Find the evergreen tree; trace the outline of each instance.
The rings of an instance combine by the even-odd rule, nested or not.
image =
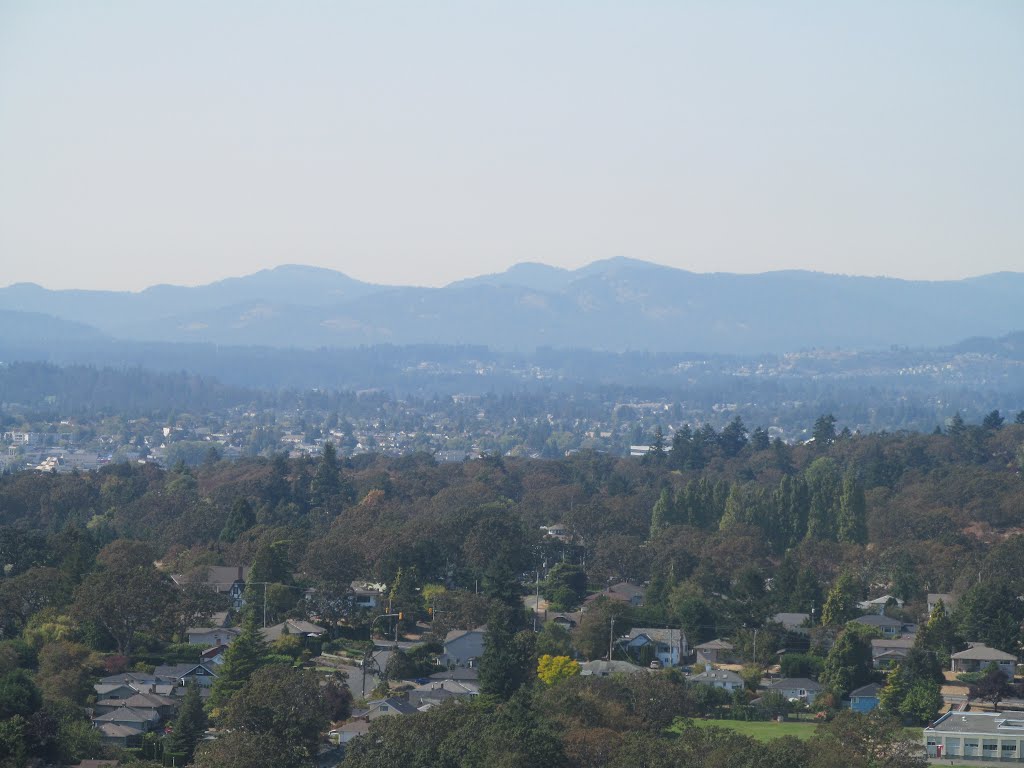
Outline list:
[[[479,667],[480,693],[494,695],[506,700],[535,674],[535,635],[530,631],[516,632],[516,610],[507,606],[497,605],[489,614],[484,644],[484,651]]]
[[[814,425],[813,430],[813,437],[816,447],[822,448],[832,444],[836,438],[836,433],[835,429],[836,419],[831,413],[825,415],[819,416]]]
[[[675,515],[674,510],[674,505],[670,488],[666,487],[662,491],[660,497],[653,507],[650,528],[649,538],[653,540]]]
[[[841,485],[840,476],[834,460],[829,457],[820,457],[810,464],[804,475],[807,485],[809,497],[806,538],[815,539],[834,539],[836,514]]]
[[[1005,420],[998,410],[993,410],[985,416],[982,422],[982,427],[987,430],[995,431],[1000,429],[1003,425]]]
[[[838,696],[843,696],[868,682],[872,673],[872,654],[870,639],[878,636],[877,630],[851,621],[842,631],[836,639],[825,660],[820,680]]]
[[[659,464],[664,463],[667,456],[665,448],[665,438],[661,426],[657,425],[654,431],[651,443],[647,454],[644,458],[648,461],[652,461]]]
[[[862,586],[859,580],[849,573],[843,573],[837,580],[828,594],[822,612],[822,624],[827,626],[832,625],[842,625],[856,616],[857,609],[856,605],[862,591]]]
[[[228,647],[224,655],[224,662],[220,667],[217,678],[212,689],[209,703],[212,708],[222,708],[238,690],[244,687],[255,671],[266,664],[268,653],[267,643],[257,626],[253,612],[250,611],[243,624],[241,633]]]
[[[239,498],[234,503],[220,535],[220,540],[230,543],[235,542],[241,534],[256,524],[256,519],[251,505],[247,499]]]
[[[310,501],[315,506],[320,506],[325,504],[340,493],[341,489],[340,468],[335,447],[331,442],[325,442],[316,470],[310,486]]]
[[[172,723],[166,746],[167,751],[183,757],[182,764],[187,764],[191,761],[197,745],[204,735],[207,727],[207,716],[203,708],[198,684],[193,680],[188,685],[180,708],[176,717]]]
[[[840,499],[837,532],[839,541],[861,544],[867,543],[866,511],[866,502],[863,489],[852,471],[848,471],[844,477]]]
[[[760,451],[767,450],[770,446],[770,440],[769,433],[761,427],[756,427],[750,436],[750,445],[754,451]]]

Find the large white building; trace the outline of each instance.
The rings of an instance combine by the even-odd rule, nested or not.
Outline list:
[[[1024,713],[954,712],[943,715],[931,726],[924,729],[925,746],[929,757],[940,758],[969,758],[995,760],[1004,762],[1021,761],[1024,754]]]

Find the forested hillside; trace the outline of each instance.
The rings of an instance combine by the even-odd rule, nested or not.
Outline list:
[[[819,418],[812,443],[791,447],[735,422],[722,431],[684,429],[659,441],[643,458],[625,459],[584,452],[556,462],[492,457],[440,465],[430,456],[339,458],[330,444],[318,458],[209,461],[195,468],[117,463],[94,473],[21,473],[0,477],[0,661],[3,684],[0,750],[20,766],[28,756],[95,757],[99,748],[82,715],[95,675],[182,657],[184,628],[204,622],[214,609],[205,590],[173,589],[168,574],[194,574],[206,565],[253,566],[249,579],[267,591],[262,601],[268,625],[288,617],[314,618],[330,627],[328,636],[372,629],[371,617],[356,618],[343,609],[353,578],[384,582],[405,627],[433,617],[433,636],[487,622],[491,629],[480,677],[485,696],[478,705],[442,709],[414,722],[438,738],[413,742],[397,720],[373,726],[378,738],[358,742],[348,759],[352,765],[379,764],[382,750],[397,749],[414,763],[463,747],[440,734],[476,732],[475,757],[432,765],[482,765],[516,747],[511,765],[627,765],[644,755],[648,765],[668,765],[713,747],[727,764],[819,766],[823,752],[786,741],[760,751],[746,740],[684,729],[674,738],[663,731],[673,717],[700,714],[723,705],[673,672],[641,682],[582,680],[548,689],[536,679],[537,653],[598,659],[608,651],[610,616],[619,632],[631,625],[681,627],[690,643],[730,636],[746,656],[766,665],[784,638],[768,620],[777,611],[807,612],[836,633],[855,615],[855,600],[887,593],[907,602],[888,614],[919,621],[928,591],[957,594],[951,634],[1015,653],[1020,649],[1024,586],[1024,425],[1004,425],[995,415],[980,426],[955,421],[946,434],[837,435],[832,417]],[[587,595],[624,579],[645,586],[645,607],[611,612],[599,598],[570,635],[546,625],[537,636],[527,631],[520,598],[538,583],[553,607],[573,608]],[[301,642],[275,643],[267,676],[248,674],[215,692],[210,716],[231,723],[257,685],[294,685],[272,663],[308,661]],[[834,706],[849,688],[826,667],[836,653],[791,659],[831,680]],[[246,738],[241,730],[197,756],[196,766],[230,766],[234,741]],[[858,738],[858,723],[839,720],[817,737],[833,751]],[[563,539],[541,531],[557,522],[567,530]],[[639,708],[637,696],[655,703],[651,712]],[[312,736],[328,721],[313,719]],[[748,706],[741,695],[730,708]],[[917,765],[893,760],[878,765]]]

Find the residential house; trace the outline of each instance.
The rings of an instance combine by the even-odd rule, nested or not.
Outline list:
[[[377,609],[383,602],[386,588],[385,584],[362,582],[364,581],[353,581],[351,584],[354,604],[357,609]]]
[[[744,685],[744,681],[740,675],[730,670],[720,669],[716,669],[709,667],[700,673],[692,675],[687,678],[689,682],[702,684],[730,691],[742,689]]]
[[[618,674],[624,674],[628,675],[649,672],[651,671],[649,667],[641,667],[626,661],[617,661],[595,660],[595,661],[580,662],[580,676],[607,677]]]
[[[767,690],[780,692],[787,700],[802,700],[811,705],[820,693],[824,690],[822,685],[815,681],[808,678],[783,678],[768,685]]]
[[[206,665],[212,664],[217,665],[223,664],[224,660],[224,655],[228,646],[224,645],[213,646],[201,652],[200,657],[200,663]]]
[[[194,680],[202,687],[211,687],[217,676],[216,672],[211,665],[203,664],[187,664],[157,666],[154,670],[154,676],[160,681],[179,687],[184,687],[190,682]]]
[[[154,729],[161,720],[160,716],[155,710],[149,709],[141,710],[126,706],[122,706],[92,718],[93,725],[100,730],[102,741],[107,744],[130,745],[144,734]]]
[[[732,653],[735,647],[730,643],[720,639],[715,639],[699,645],[694,648],[696,652],[696,663],[699,665],[712,665],[731,662],[733,658]]]
[[[441,666],[456,667],[475,666],[477,660],[483,655],[486,630],[485,626],[470,630],[453,630],[448,633],[444,642],[444,651],[437,661]]]
[[[337,728],[331,730],[328,734],[329,738],[336,743],[344,745],[358,736],[364,735],[368,732],[370,725],[368,720],[364,719],[356,719],[344,724]]]
[[[904,601],[892,595],[887,594],[876,598],[857,603],[858,608],[867,612],[872,612],[880,614],[884,614],[886,606],[893,605],[899,608],[903,607]]]
[[[418,711],[416,706],[404,699],[395,697],[390,697],[384,699],[368,702],[366,710],[361,712],[359,716],[371,721],[383,716],[402,715],[414,714]]]
[[[879,704],[879,693],[882,687],[877,683],[871,683],[850,692],[850,707],[852,711],[862,713],[868,713],[874,710]]]
[[[1016,670],[1017,657],[981,643],[968,643],[968,649],[951,655],[952,671],[958,673],[982,671],[993,663],[1012,680]]]
[[[636,607],[644,606],[645,592],[644,588],[627,582],[621,582],[611,585],[606,589],[587,596],[584,601],[584,606],[588,607],[598,598],[602,597]]]
[[[809,634],[809,628],[805,625],[809,623],[810,617],[810,613],[788,612],[781,612],[771,616],[771,622],[779,624],[788,632],[796,632],[802,634]]]
[[[477,668],[465,667],[453,667],[446,670],[432,674],[428,678],[429,680],[444,682],[446,687],[453,690],[457,688],[473,694],[479,693],[479,674]]]
[[[191,627],[186,630],[189,644],[217,646],[224,645],[229,645],[241,633],[241,629],[237,628],[209,627]]]
[[[914,637],[904,637],[900,638],[875,638],[871,640],[872,659],[874,668],[879,669],[887,668],[903,660],[914,643]]]
[[[262,636],[269,642],[275,641],[286,635],[294,635],[304,638],[308,637],[317,638],[325,635],[327,629],[303,620],[288,619],[281,623],[273,626],[260,629]]]
[[[641,628],[634,628],[625,639],[625,646],[634,658],[640,658],[645,648],[649,648],[652,658],[658,660],[663,666],[668,667],[678,666],[681,662],[682,657],[688,654],[685,635],[681,629]]]
[[[246,584],[251,568],[247,566],[209,566],[197,569],[189,574],[173,574],[170,578],[179,586],[191,583],[205,585],[220,594],[227,596],[235,610],[241,609],[244,603],[243,596]]]
[[[139,711],[154,710],[160,720],[169,719],[173,717],[180,703],[177,699],[153,693],[137,693],[125,699],[109,698],[100,698],[95,704],[93,710],[95,715],[102,715],[126,707]]]
[[[934,723],[923,730],[924,742],[928,757],[954,760],[958,758],[976,759],[1005,762],[1019,762],[1024,752],[1024,719],[1020,718],[1021,713],[973,712],[952,711],[943,715]]]
[[[880,614],[869,614],[853,619],[858,623],[873,627],[877,629],[882,633],[883,637],[889,638],[896,637],[903,634],[904,627],[904,623],[896,619]]]

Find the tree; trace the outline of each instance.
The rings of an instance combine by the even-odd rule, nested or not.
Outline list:
[[[817,418],[814,424],[812,436],[817,447],[824,447],[830,445],[835,442],[836,436],[835,426],[837,421],[835,417],[831,414],[822,415]]]
[[[857,615],[857,601],[860,599],[863,587],[859,579],[848,573],[842,573],[829,592],[822,610],[821,619],[824,626],[845,624]]]
[[[872,655],[870,639],[879,635],[873,628],[851,621],[844,628],[836,639],[825,660],[820,681],[840,697],[869,682],[872,672]]]
[[[652,515],[649,533],[649,538],[653,540],[674,516],[674,506],[671,491],[667,486],[662,491],[652,510]]]
[[[927,763],[919,741],[909,739],[899,719],[879,712],[863,715],[847,710],[842,710],[830,721],[819,726],[809,744],[812,757],[810,768],[926,768]]]
[[[620,634],[628,632],[631,627],[630,612],[628,607],[602,596],[594,600],[572,633],[574,644],[584,658],[593,660],[606,657],[608,653],[611,628],[614,619],[615,627]]]
[[[999,701],[1014,694],[1014,688],[1006,674],[994,663],[990,663],[985,669],[982,677],[975,683],[971,685],[971,696],[991,703],[993,710],[997,710]]]
[[[747,430],[740,416],[736,416],[722,431],[718,437],[718,443],[724,455],[731,458],[737,456],[747,444]]]
[[[198,684],[193,680],[188,685],[176,718],[171,724],[166,746],[167,751],[183,757],[182,764],[190,763],[197,746],[204,735],[207,727],[207,717],[203,707]]]
[[[179,596],[169,579],[154,568],[151,563],[141,564],[123,556],[127,552],[120,550],[100,570],[89,575],[75,591],[73,614],[81,620],[95,623],[101,627],[114,639],[119,654],[130,655],[137,635],[141,632],[154,632],[164,623],[169,608],[175,605]]]
[[[1000,414],[999,410],[993,410],[984,417],[982,423],[982,428],[991,431],[996,431],[1002,428],[1005,420]]]
[[[92,693],[92,671],[99,667],[99,659],[89,648],[81,644],[65,641],[56,641],[44,645],[39,652],[39,670],[36,677],[36,682],[47,700],[66,699],[83,706],[88,696]]]
[[[40,708],[42,699],[39,689],[35,685],[27,672],[19,669],[8,672],[0,676],[0,721],[17,716],[27,718]]]
[[[272,740],[264,746],[275,755],[280,768],[307,766],[315,761],[319,736],[329,723],[327,706],[315,677],[309,672],[282,666],[268,666],[255,671],[250,679],[229,702],[224,720],[225,728],[248,736],[272,735]]]
[[[863,488],[852,471],[848,471],[844,476],[840,498],[837,526],[837,536],[840,541],[861,544],[867,543],[866,502]]]
[[[228,703],[234,694],[243,688],[255,672],[267,662],[268,650],[266,642],[261,632],[257,628],[254,616],[250,612],[243,624],[242,631],[224,653],[224,660],[212,689],[209,704],[215,711]]]
[[[487,623],[487,632],[484,638],[484,652],[479,665],[480,692],[507,699],[533,676],[535,667],[535,635],[530,631],[515,632],[515,610],[498,604],[492,610]]]
[[[963,645],[952,619],[949,615],[942,600],[939,600],[933,609],[928,621],[920,628],[915,638],[914,647],[928,651],[936,660],[939,665],[944,668],[949,666],[951,653]]]
[[[253,527],[256,523],[256,517],[251,505],[246,498],[238,498],[234,503],[220,535],[221,540],[231,543],[235,542],[241,534]]]
[[[840,493],[841,483],[839,472],[835,462],[831,457],[818,457],[807,469],[804,474],[809,496],[806,538],[811,539],[833,539],[835,535],[835,521]]]
[[[886,685],[880,692],[880,706],[886,712],[917,724],[925,724],[932,721],[943,703],[939,681],[928,675],[923,675],[916,671],[914,663],[904,661],[889,673]]]
[[[580,672],[580,665],[568,656],[557,656],[543,655],[538,660],[537,673],[538,678],[547,685],[551,685],[562,680],[577,676]]]
[[[587,577],[583,568],[577,565],[563,562],[555,565],[549,572],[542,587],[542,595],[556,605],[555,610],[571,610],[580,603],[586,594],[587,582]]]

